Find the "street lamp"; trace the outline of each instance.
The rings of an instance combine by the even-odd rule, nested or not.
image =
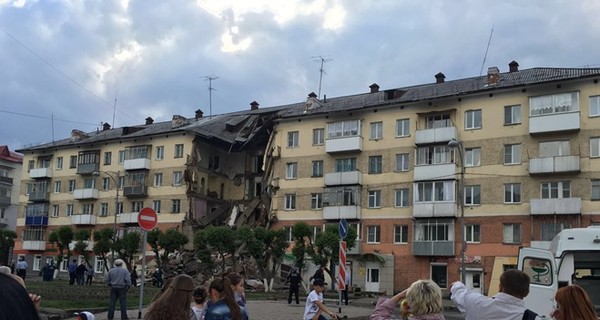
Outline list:
[[[460,226],[461,230],[460,234],[461,240],[461,261],[460,265],[461,271],[461,282],[464,284],[466,280],[465,259],[466,246],[465,237],[465,230],[464,207],[464,177],[465,173],[464,152],[464,147],[462,143],[454,138],[453,138],[448,142],[448,146],[452,149],[458,150],[460,161],[461,170],[460,173],[460,181],[459,185],[457,198],[457,202],[460,206],[461,211],[460,220]]]
[[[119,181],[121,177],[120,171],[115,172],[113,171],[95,171],[91,174],[96,177],[99,177],[102,173],[111,178],[115,185],[116,192],[115,201],[115,208],[113,228],[113,246],[111,246],[111,260],[114,265],[115,258],[114,245],[114,241],[116,241],[117,235],[117,217],[119,205]]]

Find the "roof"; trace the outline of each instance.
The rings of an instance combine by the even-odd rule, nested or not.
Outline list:
[[[23,162],[23,155],[9,150],[8,146],[4,145],[0,145],[0,159],[12,162],[21,163]]]

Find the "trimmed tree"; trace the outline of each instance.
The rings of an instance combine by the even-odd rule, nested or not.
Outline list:
[[[217,274],[226,270],[226,256],[230,255],[233,257],[239,244],[236,238],[236,232],[228,226],[209,226],[196,232],[194,236],[194,243],[198,259],[203,263],[208,266]],[[215,272],[216,266],[214,261],[218,259],[221,260],[220,272]],[[232,258],[235,269],[236,260]],[[215,254],[217,259],[214,259],[213,254]]]
[[[273,290],[273,284],[276,272],[283,259],[288,244],[286,240],[286,233],[284,229],[274,230],[270,230],[260,227],[252,229],[248,226],[243,226],[238,231],[239,238],[245,242],[246,249],[246,253],[250,256],[255,259],[258,271],[261,275],[266,293]]]
[[[105,271],[109,271],[107,260],[107,254],[111,251],[112,239],[114,233],[112,228],[104,228],[94,232],[94,241],[95,239],[93,250],[95,255],[101,257],[104,262],[104,267]]]
[[[14,247],[15,241],[17,235],[15,231],[11,230],[0,230],[0,263],[7,265],[9,265],[8,257],[10,249]]]
[[[74,238],[76,242],[75,243],[73,250],[76,253],[78,253],[83,256],[85,261],[89,266],[89,262],[88,260],[89,256],[89,252],[87,250],[89,240],[91,235],[90,230],[85,229],[81,229],[76,232],[75,232]]]
[[[170,229],[164,232],[158,229],[148,232],[148,244],[151,246],[152,250],[155,254],[157,264],[163,269],[165,268],[168,262],[168,257],[170,254],[181,250],[183,246],[189,242],[189,240],[186,235],[180,232],[176,229]]]
[[[120,258],[124,260],[127,265],[128,269],[131,270],[132,262],[135,254],[140,252],[141,241],[142,239],[140,233],[136,232],[127,232],[124,236],[117,240],[114,244],[114,250],[118,253]]]
[[[57,247],[58,254],[57,261],[59,268],[64,258],[66,255],[66,260],[69,261],[69,259],[72,255],[72,252],[69,246],[74,239],[74,231],[70,225],[66,225],[52,231],[49,235],[49,241],[52,245]]]
[[[326,226],[325,231],[317,235],[314,245],[309,248],[308,253],[315,264],[326,266],[325,270],[330,275],[331,279],[335,279],[335,270],[334,266],[338,264],[339,256],[339,244],[340,238],[338,230],[338,225],[330,224]],[[355,227],[350,227],[344,240],[348,249],[353,248],[356,244],[357,233]],[[331,286],[334,290],[334,281],[332,281]]]

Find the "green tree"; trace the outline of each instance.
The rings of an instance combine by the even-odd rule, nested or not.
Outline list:
[[[316,236],[314,245],[309,248],[308,253],[315,264],[326,266],[325,270],[330,275],[331,279],[335,279],[335,270],[334,266],[338,263],[339,257],[339,244],[340,238],[337,224],[327,224],[325,230],[325,231]],[[346,243],[347,249],[353,248],[356,244],[357,233],[355,227],[350,227],[348,233],[344,239]],[[334,281],[332,281],[332,289],[334,286]]]
[[[258,270],[262,277],[266,293],[273,290],[273,280],[277,269],[280,265],[288,245],[286,237],[286,232],[284,229],[274,230],[270,230],[260,227],[252,229],[248,226],[243,226],[236,232],[238,236],[244,243],[246,247],[246,253],[250,256],[255,259]]]
[[[108,270],[108,263],[106,263],[107,259],[107,255],[111,249],[112,243],[112,237],[114,236],[114,232],[112,228],[104,228],[94,232],[94,245],[93,250],[95,255],[101,257],[104,262],[105,260],[104,267],[107,272]]]
[[[225,258],[229,255],[233,257],[240,243],[237,238],[234,230],[227,226],[209,226],[196,232],[194,236],[194,243],[197,256],[200,261],[213,269],[216,267],[214,261],[220,259],[221,261],[221,272],[226,270],[226,262]],[[213,254],[216,254],[217,259],[213,259]],[[235,268],[235,259],[233,259],[234,265]]]
[[[306,256],[311,246],[310,237],[312,233],[312,229],[309,225],[304,222],[298,222],[293,225],[292,230],[292,235],[294,243],[294,246],[292,250],[292,253],[295,259],[294,263],[301,271],[305,266],[306,260]]]
[[[10,248],[14,248],[15,240],[17,237],[17,235],[15,231],[9,230],[0,230],[0,262],[2,262],[6,265],[10,264],[9,263],[8,258]]]
[[[67,262],[72,255],[72,252],[69,246],[74,239],[74,231],[70,225],[66,225],[52,231],[49,235],[49,241],[52,245],[57,247],[58,254],[57,261],[58,266],[60,266],[65,255]]]
[[[118,254],[120,258],[124,260],[127,265],[128,269],[132,270],[131,269],[132,264],[134,256],[136,253],[140,252],[142,239],[140,233],[136,232],[127,232],[124,236],[117,240],[114,244],[114,249]]]
[[[90,230],[84,229],[78,229],[74,236],[75,242],[76,240],[73,250],[74,252],[79,254],[83,256],[85,261],[89,264],[88,257],[89,259],[89,251],[88,253],[87,248],[91,235]]]
[[[168,255],[176,251],[180,251],[184,245],[190,242],[186,235],[173,228],[163,232],[161,230],[157,229],[148,232],[148,243],[155,254],[157,264],[163,268],[165,267],[168,262]]]

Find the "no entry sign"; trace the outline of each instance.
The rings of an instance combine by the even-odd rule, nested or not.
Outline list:
[[[141,228],[146,231],[150,231],[156,227],[157,223],[157,215],[155,211],[151,208],[147,207],[141,210],[138,215],[138,223],[140,227]]]

